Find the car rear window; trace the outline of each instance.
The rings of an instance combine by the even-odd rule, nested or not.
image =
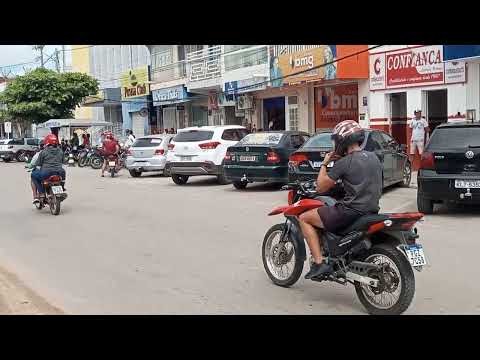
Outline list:
[[[163,139],[159,138],[139,138],[137,139],[136,139],[132,146],[133,147],[154,147],[158,146],[162,143]]]
[[[197,130],[193,130],[189,131],[183,131],[178,133],[173,139],[173,141],[178,142],[196,142],[208,140],[212,139],[214,133],[213,131]]]
[[[239,141],[243,138],[249,133],[246,129],[225,129],[222,135],[222,139],[224,140],[231,141]]]
[[[280,133],[266,133],[260,132],[262,133],[253,133],[246,136],[237,144],[239,145],[275,145],[279,144],[284,134]]]
[[[321,133],[310,138],[304,145],[304,147],[318,147],[329,148],[333,147],[333,142],[331,139],[331,133]]]
[[[476,147],[480,147],[480,127],[447,127],[443,128],[437,128],[431,138],[428,145],[428,149],[437,148],[459,148]]]

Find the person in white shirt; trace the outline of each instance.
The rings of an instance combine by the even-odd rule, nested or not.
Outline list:
[[[412,130],[411,140],[410,147],[410,154],[415,156],[415,149],[419,150],[418,151],[419,155],[423,154],[425,139],[425,133],[428,137],[429,130],[429,126],[427,121],[421,117],[421,110],[414,111],[415,118],[410,121],[409,126]]]
[[[126,132],[126,133],[128,137],[125,143],[125,148],[128,148],[133,145],[134,141],[135,141],[135,137],[132,130],[127,129]]]

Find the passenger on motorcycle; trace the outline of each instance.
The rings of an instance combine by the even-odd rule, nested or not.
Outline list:
[[[120,147],[117,140],[116,140],[111,132],[107,132],[106,134],[105,132],[105,139],[104,139],[102,144],[103,150],[104,161],[101,172],[101,177],[104,177],[104,173],[108,165],[108,157],[112,155],[117,155],[120,150]]]
[[[63,152],[59,145],[58,138],[53,134],[49,134],[43,139],[44,149],[39,152],[37,157],[33,159],[31,165],[36,167],[32,172],[31,179],[36,189],[32,188],[34,198],[33,203],[39,202],[39,197],[43,197],[45,192],[42,181],[54,175],[59,175],[65,180],[66,175],[62,165],[63,163]]]
[[[333,188],[338,180],[342,180],[346,196],[334,206],[325,206],[302,213],[299,217],[301,229],[310,249],[314,261],[309,272],[304,277],[308,279],[331,272],[332,268],[322,257],[321,241],[316,228],[321,228],[333,233],[347,227],[360,217],[370,213],[379,213],[379,201],[382,191],[382,166],[375,153],[364,151],[360,147],[365,138],[364,130],[354,120],[347,120],[338,124],[334,129],[332,136],[335,150],[327,154],[323,160],[317,180],[317,193],[324,193]],[[327,175],[327,165],[334,159],[334,165]]]

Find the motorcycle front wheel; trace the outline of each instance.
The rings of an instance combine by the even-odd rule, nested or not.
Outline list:
[[[91,164],[90,164],[93,169],[98,170],[102,168],[103,163],[103,159],[99,157],[96,156],[91,159]]]
[[[355,282],[355,287],[357,295],[369,314],[376,315],[399,315],[406,311],[413,299],[415,291],[415,279],[412,267],[405,256],[401,251],[390,245],[386,244],[380,244],[371,248],[364,261],[384,266],[382,271],[372,271],[367,275],[373,278],[379,280],[379,286],[375,288],[368,285]]]
[[[264,267],[267,274],[274,284],[283,287],[289,287],[297,282],[302,273],[304,264],[303,260],[300,259],[298,250],[295,243],[288,238],[282,240],[281,237],[286,225],[284,223],[275,225],[268,230],[264,238],[262,249],[262,258]]]

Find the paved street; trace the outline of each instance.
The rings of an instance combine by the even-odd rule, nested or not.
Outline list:
[[[217,186],[214,178],[194,178],[184,187],[177,186],[168,178],[149,175],[134,180],[124,169],[118,178],[100,178],[98,171],[77,168],[67,169],[69,197],[64,203],[60,216],[53,217],[46,208],[39,213],[31,204],[29,177],[21,163],[0,163],[2,186],[0,264],[21,279],[24,283],[54,306],[70,314],[366,314],[356,297],[354,288],[331,283],[315,283],[302,279],[291,289],[276,288],[267,278],[261,260],[261,242],[266,231],[273,224],[284,220],[280,217],[265,216],[269,210],[286,202],[286,192],[274,190],[264,185],[252,185],[245,192],[234,190],[231,185]],[[453,216],[442,209],[441,213],[427,218],[420,231],[430,266],[421,273],[416,272],[417,292],[408,314],[480,314],[480,290],[477,279],[480,272],[477,267],[480,247],[477,227],[480,211],[465,210]],[[382,211],[416,211],[415,189],[395,188],[387,191],[382,200]]]

